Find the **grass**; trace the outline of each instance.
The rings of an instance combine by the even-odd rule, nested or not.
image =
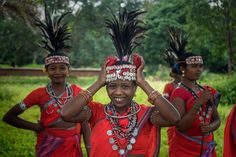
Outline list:
[[[2,76],[0,79],[0,118],[14,105],[22,100],[29,92],[38,87],[43,86],[49,81],[47,77],[30,77],[8,76]],[[31,131],[16,128],[6,124],[1,121],[0,126],[0,157],[25,156],[34,156],[34,147],[36,140],[35,134]],[[230,110],[232,106],[228,106],[220,104],[219,109],[220,116],[222,121],[220,128],[214,133],[217,144],[218,144],[216,148],[218,156],[222,156],[223,144],[223,132],[225,124],[225,121]],[[78,84],[84,88],[88,87],[93,82],[96,80],[96,77],[83,77],[79,78],[75,77],[70,77],[67,81]],[[36,122],[39,118],[40,109],[36,106],[31,108],[22,114],[21,117],[31,121]],[[161,131],[161,144],[160,157],[167,157],[168,148],[166,140],[166,130],[164,127]],[[162,81],[155,77],[149,77],[148,80],[153,87],[161,92],[163,88],[167,81]],[[109,101],[104,87],[94,96],[94,100],[99,102],[108,103]],[[138,89],[135,99],[138,102],[146,104],[150,104],[147,101],[147,97],[142,90]],[[84,153],[84,146],[82,146]]]

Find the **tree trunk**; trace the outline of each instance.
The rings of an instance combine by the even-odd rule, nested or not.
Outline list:
[[[228,51],[227,49],[228,59],[228,74],[231,74],[232,70],[232,62],[233,52],[232,41],[233,39],[232,30],[229,23],[228,25],[227,23],[227,47]]]
[[[232,63],[233,53],[233,49],[232,45],[233,39],[232,21],[230,15],[230,7],[228,3],[227,4],[226,6],[225,4],[225,8],[224,10],[226,11],[224,11],[226,22],[226,37],[227,47],[227,51],[228,60],[227,62],[228,64],[227,69],[228,67],[227,71],[228,69],[228,74],[231,74],[232,72]]]

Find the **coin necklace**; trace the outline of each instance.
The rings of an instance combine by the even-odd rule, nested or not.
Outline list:
[[[105,106],[104,110],[106,114],[107,119],[110,121],[111,126],[111,130],[107,130],[107,134],[110,138],[109,137],[109,142],[112,146],[112,150],[117,151],[120,155],[124,155],[124,154],[127,148],[127,150],[132,150],[133,146],[136,142],[136,136],[138,135],[137,122],[137,114],[140,110],[140,106],[138,105],[133,101],[132,100],[130,108],[126,116],[118,116],[114,106],[115,105],[111,104],[111,103]],[[118,137],[120,139],[127,139],[127,144],[126,146],[121,148],[119,145],[118,141]],[[119,123],[120,120],[126,118],[128,118],[128,125],[126,126],[121,126]]]
[[[210,106],[207,111],[204,111],[202,107],[202,106],[198,109],[200,110],[196,113],[199,115],[199,119],[200,121],[204,121],[204,117],[208,119],[211,117],[209,116],[212,110],[212,107]],[[193,95],[194,99],[196,99],[200,97],[190,88],[182,82],[180,84]],[[205,89],[201,86],[197,84],[200,89],[200,90],[204,90]]]
[[[51,84],[52,83],[49,83],[46,88],[47,93],[49,94],[51,98],[52,98],[57,102],[53,105],[56,107],[58,106],[59,108],[57,110],[58,113],[60,113],[62,106],[71,99],[73,95],[73,91],[70,84],[68,83],[66,83],[66,96],[63,97],[64,93],[64,92],[59,96],[56,95],[54,90]],[[62,101],[61,100],[65,100],[62,104]]]

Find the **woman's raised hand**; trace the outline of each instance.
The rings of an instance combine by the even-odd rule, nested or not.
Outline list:
[[[101,87],[105,85],[106,81],[106,61],[101,67],[101,71],[99,72],[98,81],[101,86]]]
[[[141,63],[137,70],[137,75],[136,82],[139,87],[145,80],[143,72],[145,65],[145,64],[144,60],[142,56],[139,56],[141,60]]]

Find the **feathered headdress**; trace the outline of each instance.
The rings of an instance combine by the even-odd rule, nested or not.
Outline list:
[[[180,30],[176,29],[169,29],[168,32],[169,32],[170,40],[169,45],[170,43],[170,49],[168,49],[174,53],[173,55],[177,58],[175,59],[177,59],[185,53],[186,53],[185,50],[186,46],[188,42],[188,37],[185,36]]]
[[[37,18],[35,19],[35,23],[40,29],[42,33],[42,43],[40,46],[47,50],[48,54],[48,55],[45,59],[45,65],[48,65],[54,63],[64,63],[69,64],[69,58],[65,55],[65,51],[69,49],[71,47],[64,42],[68,40],[71,38],[71,34],[68,31],[67,27],[67,23],[63,24],[61,24],[61,20],[70,12],[67,12],[63,14],[59,17],[55,17],[51,16],[47,9],[46,0],[45,3],[45,22],[42,21]]]
[[[187,39],[187,37],[183,35],[183,34],[180,30],[176,29],[171,29],[171,27],[168,31],[170,39],[169,43],[170,47],[171,48],[166,49],[164,53],[164,60],[168,63],[171,68],[171,73],[179,74],[180,72],[178,62],[179,58],[185,53],[185,48],[188,42]]]
[[[178,66],[180,63],[193,64],[203,64],[203,60],[201,56],[195,55],[191,53],[187,52],[186,51],[185,49],[188,42],[188,37],[183,34],[180,30],[174,29],[169,29],[170,41],[170,49],[167,49],[165,53],[170,56],[167,57],[171,58],[172,56],[172,60],[176,60],[175,61],[177,64],[174,64],[174,66]],[[172,55],[169,55],[170,54]]]
[[[141,25],[145,23],[136,17],[140,16],[138,15],[145,13],[145,11],[136,10],[128,12],[124,7],[124,9],[119,11],[118,19],[112,12],[112,18],[106,20],[106,27],[110,29],[110,33],[109,34],[112,40],[116,50],[117,56],[112,56],[107,58],[106,70],[107,72],[107,82],[108,82],[119,79],[128,80],[136,80],[136,69],[140,66],[141,62],[140,57],[137,55],[133,55],[133,59],[131,62],[131,56],[135,48],[140,45],[140,39],[144,37],[144,33],[146,29]]]

